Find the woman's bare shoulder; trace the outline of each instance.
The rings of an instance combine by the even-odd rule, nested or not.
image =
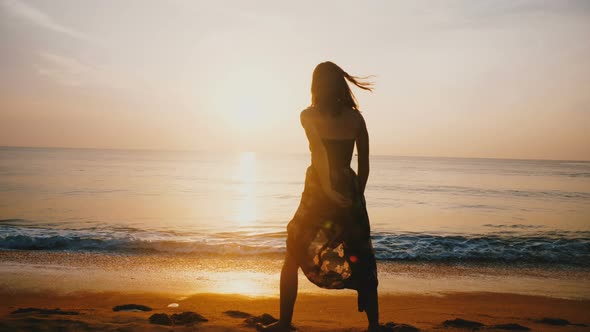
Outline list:
[[[311,106],[301,111],[300,116],[300,120],[302,125],[305,126],[305,124],[311,121],[314,121],[317,115],[313,107],[314,106]]]
[[[312,117],[316,115],[317,114],[316,110],[314,106],[310,106],[301,111],[301,116],[304,117]]]

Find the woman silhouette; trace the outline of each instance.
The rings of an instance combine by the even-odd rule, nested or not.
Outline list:
[[[286,331],[294,329],[291,324],[298,284],[297,273],[299,267],[311,282],[323,288],[338,289],[346,288],[358,290],[358,310],[366,312],[369,324],[369,331],[377,331],[379,327],[377,289],[378,284],[375,258],[370,236],[370,227],[364,197],[364,191],[369,173],[369,147],[368,134],[364,119],[358,109],[356,100],[346,81],[364,90],[371,90],[371,83],[361,81],[356,77],[349,75],[333,62],[322,62],[313,71],[311,90],[312,100],[311,106],[301,112],[301,123],[306,132],[311,153],[311,165],[307,168],[304,191],[297,211],[288,225],[287,250],[280,281],[280,321],[267,326],[257,325],[259,331]],[[355,143],[358,154],[358,175],[351,169],[350,164]]]

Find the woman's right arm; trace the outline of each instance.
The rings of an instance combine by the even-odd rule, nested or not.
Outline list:
[[[337,204],[344,207],[351,205],[351,200],[347,198],[338,192],[332,189],[330,175],[329,158],[328,160],[327,152],[311,116],[309,113],[311,109],[307,109],[301,112],[300,120],[303,127],[304,128],[315,159],[312,163],[316,169],[322,189],[327,196],[329,198]]]

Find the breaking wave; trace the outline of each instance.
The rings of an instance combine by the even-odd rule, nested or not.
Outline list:
[[[214,234],[181,234],[174,232],[148,231],[131,228],[111,228],[61,229],[12,225],[0,225],[0,249],[13,250],[83,251],[129,254],[186,254],[206,256],[235,255],[239,256],[264,255],[280,258],[285,253],[285,232],[256,234],[241,232],[230,232]],[[500,231],[487,234],[431,234],[408,232],[393,233],[377,232],[372,233],[377,260],[402,261],[457,262],[477,262],[559,264],[578,266],[590,266],[590,231],[539,231],[529,234],[505,234]],[[520,225],[485,225],[492,228],[519,228]]]

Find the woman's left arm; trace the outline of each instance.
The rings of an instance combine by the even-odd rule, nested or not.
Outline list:
[[[362,115],[359,112],[360,121],[359,126],[357,132],[356,140],[356,144],[358,156],[358,174],[360,190],[361,194],[364,194],[365,189],[368,179],[370,166],[369,163],[369,139],[368,132],[365,121]]]

